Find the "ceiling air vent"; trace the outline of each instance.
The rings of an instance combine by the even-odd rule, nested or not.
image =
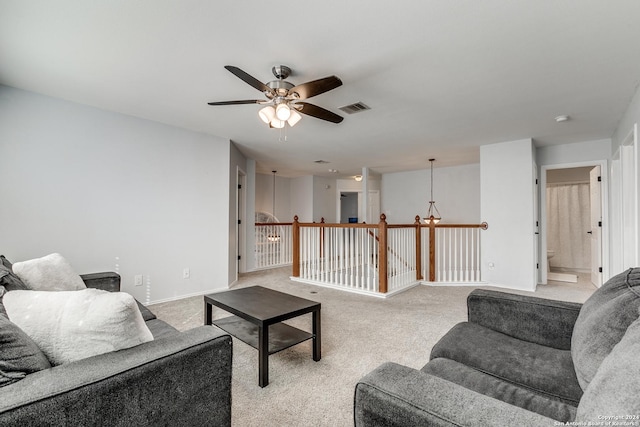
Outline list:
[[[341,107],[339,107],[340,110],[348,114],[353,114],[361,112],[370,109],[370,107],[365,104],[361,102],[357,102],[352,104]]]

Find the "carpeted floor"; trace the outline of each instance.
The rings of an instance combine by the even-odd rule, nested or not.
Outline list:
[[[469,287],[442,287],[420,286],[387,299],[380,299],[289,281],[290,267],[244,274],[233,288],[259,285],[320,302],[322,306],[322,359],[318,362],[312,361],[310,340],[269,357],[270,383],[265,389],[258,386],[258,355],[256,350],[234,338],[232,398],[232,417],[234,426],[353,426],[353,391],[358,380],[383,362],[391,361],[419,369],[428,362],[431,348],[454,324],[466,320],[466,297],[475,288]],[[157,316],[180,330],[186,330],[203,324],[203,296],[149,306]],[[577,284],[556,282],[540,286],[534,295],[546,298],[582,302],[596,289],[585,280],[580,280]],[[311,314],[286,322],[302,329],[311,331]],[[214,319],[230,315],[214,307]]]

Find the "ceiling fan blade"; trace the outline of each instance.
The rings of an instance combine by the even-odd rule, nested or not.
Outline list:
[[[334,123],[338,123],[342,122],[344,118],[336,114],[321,107],[311,104],[304,102],[299,102],[294,105],[302,107],[297,110],[301,113],[320,119],[328,121]]]
[[[263,100],[237,100],[235,101],[229,101],[213,102],[209,102],[208,105],[216,106],[223,105],[230,105],[249,104],[263,103]]]
[[[304,100],[336,88],[342,85],[342,81],[336,76],[330,76],[324,78],[312,81],[298,85],[290,89],[288,93],[298,93],[298,99]]]
[[[239,68],[234,66],[226,65],[225,68],[239,78],[245,82],[258,90],[262,92],[273,94],[275,97],[275,91]]]

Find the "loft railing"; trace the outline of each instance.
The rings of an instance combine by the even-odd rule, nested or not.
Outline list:
[[[422,231],[421,235],[422,247],[428,248],[428,254],[425,254],[423,277],[427,277],[429,282],[450,283],[476,283],[481,282],[480,253],[481,230],[488,229],[488,224],[484,222],[480,224],[421,224]]]
[[[429,282],[463,283],[480,282],[480,230],[487,229],[487,224],[421,224],[417,215],[413,224],[386,224],[386,216],[382,213],[379,224],[326,224],[323,219],[320,223],[299,223],[297,215],[292,224],[292,275],[295,280],[376,295],[389,295],[412,287],[427,277]]]
[[[255,223],[255,250],[254,252],[256,269],[264,269],[277,267],[291,264],[292,260],[292,240],[291,236],[292,228],[292,223]]]

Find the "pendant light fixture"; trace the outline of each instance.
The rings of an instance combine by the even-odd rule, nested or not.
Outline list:
[[[437,224],[441,219],[440,214],[435,204],[433,196],[433,162],[436,160],[432,158],[429,161],[431,165],[431,183],[430,181],[431,191],[429,205],[427,215],[424,219],[424,222],[428,224],[430,223]]]
[[[273,218],[277,218],[275,214],[276,200],[276,175],[277,171],[273,170],[273,180],[272,203],[272,214]],[[267,241],[275,243],[280,241],[280,235],[276,231],[275,225],[273,227],[273,232],[269,233],[267,237]]]

